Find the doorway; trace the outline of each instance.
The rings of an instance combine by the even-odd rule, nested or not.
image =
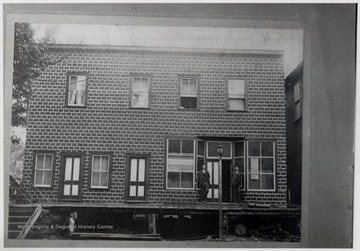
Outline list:
[[[217,160],[209,160],[207,163],[207,170],[209,171],[210,177],[210,184],[208,196],[208,200],[214,202],[218,202],[219,200],[219,181],[218,177],[219,173],[219,161]],[[231,200],[231,188],[230,184],[231,168],[231,160],[222,160],[222,202],[230,202]]]

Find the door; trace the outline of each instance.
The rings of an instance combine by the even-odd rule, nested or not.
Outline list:
[[[73,155],[69,156],[63,156],[63,161],[61,171],[61,179],[59,193],[60,191],[60,199],[65,200],[81,200],[82,190],[82,173],[83,159],[82,155]]]
[[[219,162],[218,160],[214,161],[208,161],[207,164],[207,170],[209,171],[210,177],[210,186],[208,196],[208,200],[211,201],[218,202],[219,200]],[[231,174],[230,169],[231,171],[231,160],[222,160],[222,201],[225,202],[230,202],[231,196],[230,176]]]
[[[147,174],[149,158],[145,156],[128,156],[127,167],[127,175],[126,198],[127,200],[144,201],[147,199]]]

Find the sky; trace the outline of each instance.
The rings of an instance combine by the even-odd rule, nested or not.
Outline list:
[[[301,62],[303,55],[303,30],[274,29],[256,29],[240,28],[210,27],[151,26],[110,25],[86,25],[64,24],[33,24],[36,39],[41,39],[44,35],[46,31],[50,31],[56,38],[56,43],[67,44],[77,44],[81,42],[82,44],[105,45],[130,46],[169,47],[194,48],[223,49],[279,50],[284,50],[284,78]]]

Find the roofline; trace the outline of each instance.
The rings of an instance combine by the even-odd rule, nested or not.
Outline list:
[[[196,48],[174,47],[154,47],[148,46],[150,47],[138,46],[124,46],[102,45],[94,45],[72,44],[50,44],[48,49],[73,50],[104,50],[127,51],[138,51],[161,52],[179,52],[192,53],[229,54],[249,54],[262,55],[283,56],[285,51],[281,50],[252,50],[230,49],[223,49],[201,48]]]

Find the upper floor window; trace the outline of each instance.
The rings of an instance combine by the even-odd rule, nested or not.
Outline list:
[[[96,188],[105,189],[109,188],[110,172],[111,160],[111,156],[109,155],[95,154],[92,155],[91,176],[91,188]]]
[[[180,79],[180,108],[185,109],[197,109],[199,105],[199,99],[198,95],[199,93],[198,91],[199,87],[198,78],[194,77],[183,77],[181,78]]]
[[[301,91],[300,84],[298,81],[294,86],[294,121],[297,121],[300,117],[301,119],[302,114],[301,103]]]
[[[48,154],[38,153],[40,154],[36,154],[34,176],[34,185],[38,187],[51,187],[52,174],[53,170],[53,154]]]
[[[193,189],[194,187],[195,158],[195,140],[191,139],[168,139],[167,150],[167,159],[166,182],[166,188],[175,189]]]
[[[150,78],[148,77],[142,77],[134,76],[133,78],[132,76],[131,95],[131,107],[138,108],[147,108],[149,107],[150,87]]]
[[[227,110],[238,111],[244,111],[247,109],[246,90],[246,81],[243,79],[238,79],[232,78],[227,80]]]
[[[67,90],[68,88],[67,105],[70,106],[85,106],[86,102],[87,81],[87,74],[77,74],[73,73],[75,74],[68,74],[68,83]]]

